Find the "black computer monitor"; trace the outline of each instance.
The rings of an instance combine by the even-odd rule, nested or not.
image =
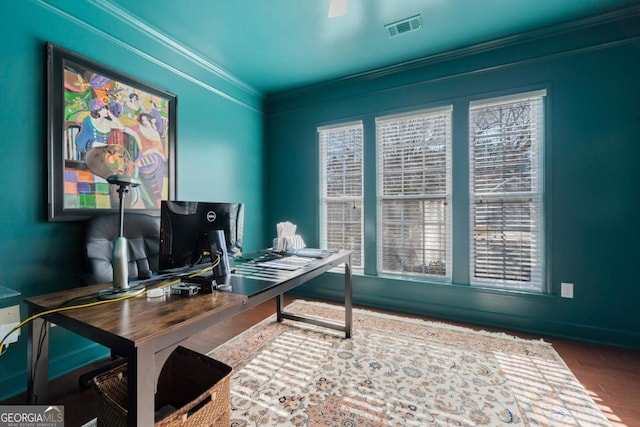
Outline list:
[[[235,256],[241,252],[242,248],[244,221],[244,205],[240,203],[226,203],[191,201],[161,201],[160,249],[159,260],[160,271],[174,271],[200,265],[205,265],[215,260],[215,252],[213,257],[209,256],[211,252],[216,250],[216,230],[223,230],[226,242],[225,252],[230,257]],[[228,266],[228,260],[224,259],[219,263],[220,267],[214,270],[216,276],[227,274],[223,269],[224,265]]]

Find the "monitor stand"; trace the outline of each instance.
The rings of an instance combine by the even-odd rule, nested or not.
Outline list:
[[[228,274],[224,276],[214,276],[214,271],[209,271],[205,273],[195,276],[182,279],[183,283],[193,284],[197,285],[202,292],[209,293],[213,292],[215,290],[231,290],[231,285],[229,284],[230,278]]]

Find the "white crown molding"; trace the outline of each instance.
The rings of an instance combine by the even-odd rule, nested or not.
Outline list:
[[[208,60],[198,53],[180,43],[172,39],[140,18],[130,13],[110,0],[91,0],[97,7],[110,14],[124,23],[128,25],[131,29],[136,30],[179,54],[210,72],[240,88],[245,91],[257,96],[261,95],[257,90],[234,76],[222,68]]]
[[[404,62],[381,68],[354,74],[328,81],[292,89],[269,95],[271,101],[278,101],[303,96],[308,93],[321,91],[325,88],[332,87],[338,84],[367,81],[450,61],[500,49],[519,45],[551,37],[561,36],[572,31],[584,30],[595,26],[633,17],[640,14],[640,5],[635,5],[614,11],[528,32],[500,38],[493,40]],[[625,40],[599,44],[583,48],[571,49],[560,53],[544,55],[548,58],[561,56],[581,51],[595,50],[604,47],[627,43],[636,41],[636,37],[631,37]],[[442,80],[469,74],[474,74],[491,69],[501,68],[531,62],[531,58],[505,64],[499,67],[495,66],[480,70],[475,70],[458,74],[429,79],[428,82]],[[428,81],[424,81],[417,84],[423,84]]]
[[[38,5],[64,18],[85,29],[98,35],[123,48],[191,82],[208,91],[225,99],[259,113],[263,113],[261,109],[223,91],[169,64],[154,57],[130,44],[63,10],[52,4],[47,0],[32,0]],[[110,14],[136,31],[145,28],[145,35],[154,34],[150,37],[157,42],[178,53],[187,59],[204,68],[209,72],[239,88],[244,92],[262,100],[262,94],[199,56],[182,46],[166,37],[145,24],[132,18],[125,20],[126,14],[120,15],[113,13],[111,9],[104,6],[110,0],[90,0],[93,4]]]

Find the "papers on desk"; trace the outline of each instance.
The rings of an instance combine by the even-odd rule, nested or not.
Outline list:
[[[290,255],[294,255],[299,257],[318,258],[318,259],[327,257],[332,254],[337,252],[335,250],[331,250],[311,248],[305,248],[301,249],[290,249],[285,252]]]
[[[263,262],[258,262],[257,265],[264,267],[283,270],[293,271],[303,267],[311,263],[312,259],[295,256],[290,256]]]
[[[306,266],[315,261],[314,259],[310,258],[294,256],[284,256],[272,253],[268,253],[247,262],[236,262],[231,274],[242,278],[264,280],[274,282],[280,282],[288,279],[296,275],[298,270]]]

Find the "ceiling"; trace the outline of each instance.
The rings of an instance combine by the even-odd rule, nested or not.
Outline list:
[[[140,23],[180,44],[184,48],[259,92],[270,93],[286,90],[360,73],[508,36],[606,12],[633,4],[638,4],[638,0],[348,0],[347,14],[334,18],[328,18],[330,0],[110,0],[112,4]],[[418,14],[422,17],[422,30],[402,34],[391,39],[384,25]]]

